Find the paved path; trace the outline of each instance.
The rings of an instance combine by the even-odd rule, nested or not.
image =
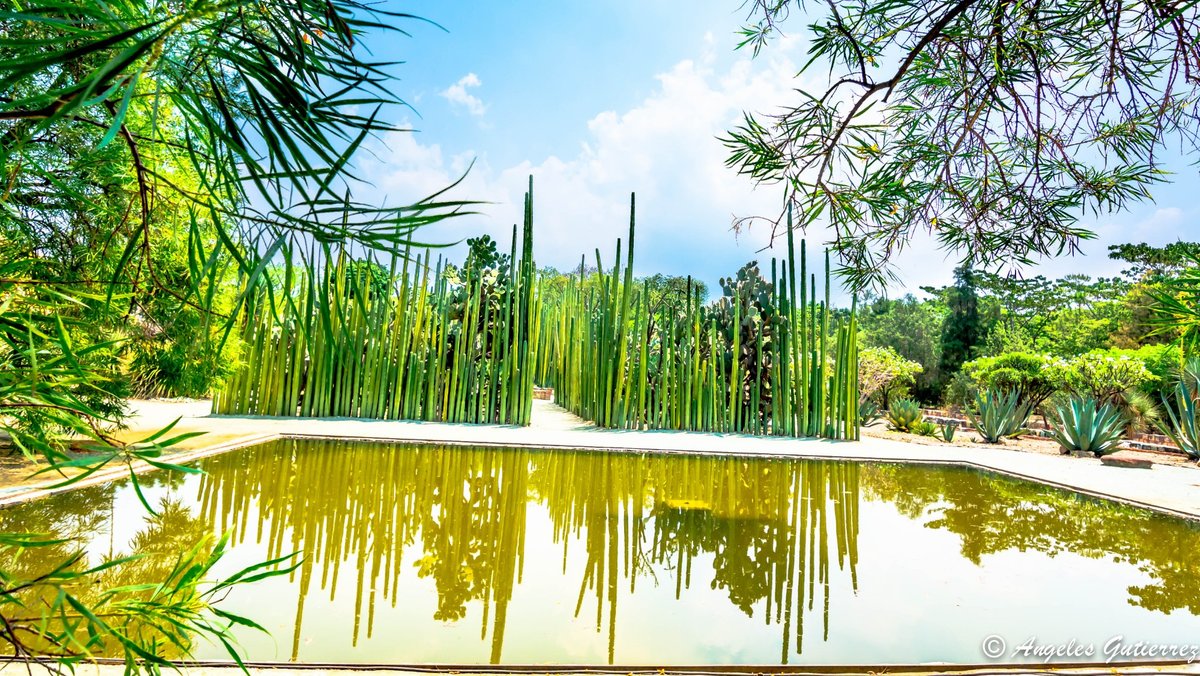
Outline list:
[[[209,416],[207,402],[135,402],[131,429],[149,431],[180,417],[178,429],[209,432],[173,459],[181,462],[284,436],[341,437],[404,441],[595,449],[673,453],[735,454],[808,458],[919,462],[967,465],[1074,490],[1094,496],[1107,497],[1177,515],[1200,519],[1200,469],[1159,465],[1147,470],[1104,466],[1097,459],[1067,457],[1006,449],[914,444],[890,439],[866,438],[857,443],[688,432],[601,430],[549,402],[536,401],[531,427],[380,421],[349,419],[292,419]],[[0,506],[47,494],[50,481],[0,488]],[[127,470],[117,467],[89,478],[88,484],[122,476]]]

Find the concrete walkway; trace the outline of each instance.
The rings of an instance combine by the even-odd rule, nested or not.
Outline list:
[[[291,436],[331,437],[460,444],[713,454],[876,461],[895,461],[966,465],[1145,507],[1169,514],[1200,519],[1200,470],[1189,467],[1155,465],[1150,470],[1106,466],[1096,459],[1040,454],[1009,449],[926,445],[866,437],[857,443],[688,432],[602,430],[549,402],[536,401],[531,427],[330,419],[292,419],[208,416],[208,402],[135,402],[130,435],[159,428],[179,417],[178,431],[206,431],[170,460],[182,462],[277,438]],[[51,489],[54,479],[0,487],[0,506],[39,497],[62,489]],[[125,475],[127,468],[115,467],[88,478],[86,485],[113,479]]]

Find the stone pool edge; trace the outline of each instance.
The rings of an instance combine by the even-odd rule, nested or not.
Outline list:
[[[60,477],[7,492],[0,492],[0,509],[15,505],[85,488],[100,485],[128,477],[131,471],[141,474],[159,469],[143,461],[137,460],[127,466],[116,463],[75,482],[64,484]],[[166,455],[159,460],[175,464],[188,464],[207,457],[219,455],[251,446],[255,446],[288,437],[275,433],[250,436],[199,448]]]
[[[924,464],[973,468],[1195,521],[1200,521],[1200,469],[1157,465],[1150,469],[1108,467],[1093,459],[1045,455],[1009,449],[923,445],[870,437],[854,442],[689,432],[607,430],[588,425],[552,404],[539,402],[542,415],[559,416],[560,428],[535,425],[528,427],[331,418],[317,419],[186,415],[197,411],[196,406],[161,404],[158,413],[178,417],[190,429],[223,435],[226,441],[174,454],[164,460],[175,463],[184,463],[283,438],[341,439],[397,443],[425,443],[541,449],[709,455]],[[74,484],[56,486],[53,480],[0,494],[0,508],[83,487],[97,485],[129,475],[124,465],[108,468]],[[144,463],[134,463],[132,469],[138,473],[155,469]]]

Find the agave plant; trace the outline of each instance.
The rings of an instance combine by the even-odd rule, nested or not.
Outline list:
[[[927,420],[921,420],[913,424],[909,431],[917,435],[937,438],[940,428],[937,423]]]
[[[1026,432],[1025,425],[1030,413],[1030,407],[1026,404],[1019,404],[1018,392],[1014,391],[1005,393],[994,390],[988,390],[975,395],[974,411],[968,409],[966,414],[974,427],[986,443],[999,443],[1002,439]]]
[[[883,414],[878,404],[872,400],[869,399],[860,401],[858,410],[860,426],[866,426],[871,424],[882,418]]]
[[[918,403],[911,399],[898,399],[891,402],[886,416],[890,429],[897,431],[912,432],[917,424],[923,421],[923,414]]]
[[[941,436],[942,440],[948,443],[953,443],[956,431],[958,426],[957,423],[951,421],[943,424],[940,429]]]
[[[1161,432],[1168,437],[1193,460],[1200,460],[1200,395],[1196,394],[1186,383],[1181,381],[1176,386],[1173,405],[1164,395],[1163,401],[1169,422],[1159,420],[1157,425]]]
[[[1116,408],[1110,404],[1100,405],[1095,398],[1073,397],[1068,404],[1057,409],[1057,419],[1051,423],[1055,438],[1064,454],[1074,451],[1090,452],[1099,457],[1114,452],[1119,449],[1127,423],[1125,416]]]

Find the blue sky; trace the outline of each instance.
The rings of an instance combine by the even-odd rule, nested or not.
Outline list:
[[[472,2],[394,2],[389,6],[437,21],[446,31],[427,24],[405,23],[413,38],[368,36],[366,43],[378,58],[402,60],[396,93],[416,111],[394,110],[397,122],[408,123],[418,132],[386,135],[372,146],[374,156],[358,163],[374,187],[362,196],[401,205],[440,188],[476,164],[454,196],[488,201],[479,214],[426,233],[426,238],[448,242],[487,232],[507,243],[528,174],[535,175],[536,253],[539,263],[567,269],[598,247],[609,265],[616,238],[626,234],[630,191],[638,193],[637,274],[694,274],[711,286],[752,258],[768,262],[772,252],[757,253],[768,241],[765,232],[734,233],[729,229],[734,216],[773,215],[782,196],[776,187],[756,187],[721,164],[726,154],[716,139],[748,110],[767,112],[796,98],[793,88],[819,87],[818,74],[794,79],[805,52],[803,25],[794,22],[790,34],[755,59],[734,50],[735,32],[745,17],[737,2],[675,3],[653,0],[596,3]],[[1156,189],[1154,199],[1119,215],[1084,218],[1099,238],[1084,245],[1085,255],[1046,261],[1025,273],[1113,275],[1123,266],[1105,258],[1107,244],[1131,241],[1158,244],[1195,237],[1190,226],[1200,212],[1192,195],[1198,186],[1195,167],[1180,163],[1173,183]],[[888,291],[893,295],[950,282],[957,259],[921,237],[899,258],[900,281]],[[825,239],[822,232],[811,232],[810,243]]]

